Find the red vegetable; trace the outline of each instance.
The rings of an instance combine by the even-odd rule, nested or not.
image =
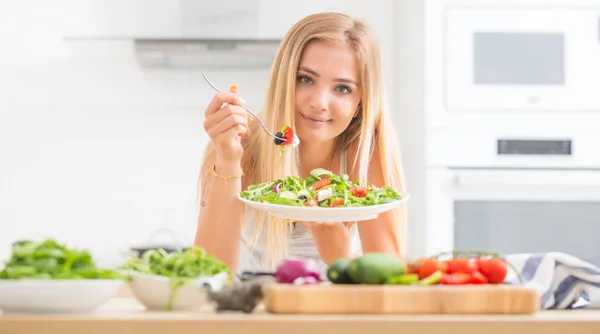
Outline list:
[[[312,277],[319,281],[320,279],[320,273],[318,265],[316,261],[312,259],[292,258],[286,258],[278,266],[275,272],[275,277],[278,283],[288,283],[292,284],[297,278],[305,278],[305,280],[311,280],[307,277]]]
[[[276,193],[280,192],[279,191],[279,188],[281,184],[279,183],[277,183],[274,187],[273,191]]]

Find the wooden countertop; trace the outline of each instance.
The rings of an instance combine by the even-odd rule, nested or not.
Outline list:
[[[115,298],[90,315],[0,315],[0,334],[28,334],[33,333],[56,334],[104,333],[111,334],[152,334],[165,333],[182,334],[215,333],[226,334],[230,333],[293,334],[342,333],[346,334],[374,332],[378,334],[407,332],[416,333],[446,333],[475,334],[518,333],[571,334],[600,332],[600,310],[543,311],[534,315],[483,315],[479,316],[419,315],[285,315],[268,314],[259,308],[253,314],[234,313],[218,314],[211,310],[191,312],[149,312],[133,298]]]

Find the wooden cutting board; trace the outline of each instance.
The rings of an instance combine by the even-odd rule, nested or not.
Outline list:
[[[538,292],[531,287],[507,285],[467,285],[457,286],[443,285],[423,286],[395,285],[342,285],[327,283],[315,285],[303,285],[281,284],[272,283],[264,286],[265,297],[263,301],[267,311],[274,313],[295,314],[531,314],[540,310],[540,297]]]

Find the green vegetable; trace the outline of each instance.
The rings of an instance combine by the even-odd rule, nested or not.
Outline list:
[[[169,277],[171,281],[172,292],[167,310],[172,310],[173,303],[178,289],[188,283],[195,278],[202,277],[210,277],[225,272],[228,276],[230,282],[234,277],[229,267],[223,262],[197,246],[193,246],[185,251],[179,250],[176,252],[169,253],[162,249],[154,249],[147,251],[139,258],[132,258],[124,265],[123,269],[127,269],[147,274]]]
[[[354,282],[364,284],[382,284],[389,278],[401,275],[406,273],[406,266],[403,260],[391,254],[385,253],[366,253],[361,256],[352,260],[348,266],[347,273]]]
[[[349,258],[343,258],[335,261],[328,266],[327,276],[330,281],[335,284],[350,284],[354,283],[347,273],[348,264],[353,260]]]
[[[419,277],[418,274],[404,274],[402,275],[401,275],[390,277],[385,280],[384,284],[393,285],[408,285],[413,284],[419,281]]]
[[[436,284],[440,282],[443,275],[442,271],[437,270],[432,274],[424,278],[417,282],[417,284],[422,285],[432,285]]]
[[[59,243],[52,239],[48,239],[41,241],[37,241],[26,240],[13,243],[11,257],[5,264],[4,268],[0,273],[0,279],[120,279],[125,277],[116,271],[106,269],[102,269],[97,267],[88,251],[75,249]]]
[[[252,201],[294,206],[302,206],[312,199],[317,201],[317,206],[322,207],[330,207],[330,203],[338,199],[343,199],[343,203],[336,207],[355,207],[379,205],[396,201],[402,199],[401,195],[391,188],[387,186],[381,187],[370,186],[366,187],[368,191],[366,195],[356,197],[351,188],[358,186],[357,181],[350,181],[348,174],[336,175],[330,171],[319,168],[311,171],[311,175],[305,179],[295,176],[289,176],[285,178],[249,186],[248,188],[240,193],[240,197]],[[331,184],[316,190],[310,186],[322,179],[329,179]],[[327,198],[319,198],[318,192],[329,188],[332,190],[332,195]]]

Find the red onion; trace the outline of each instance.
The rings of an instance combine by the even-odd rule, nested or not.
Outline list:
[[[280,192],[279,191],[279,188],[281,184],[279,183],[277,183],[274,187],[273,191],[276,193]]]
[[[292,284],[298,278],[303,278],[312,277],[319,282],[320,278],[320,274],[319,267],[316,261],[312,259],[291,258],[287,258],[282,261],[278,266],[275,272],[275,277],[278,283],[288,283]]]

